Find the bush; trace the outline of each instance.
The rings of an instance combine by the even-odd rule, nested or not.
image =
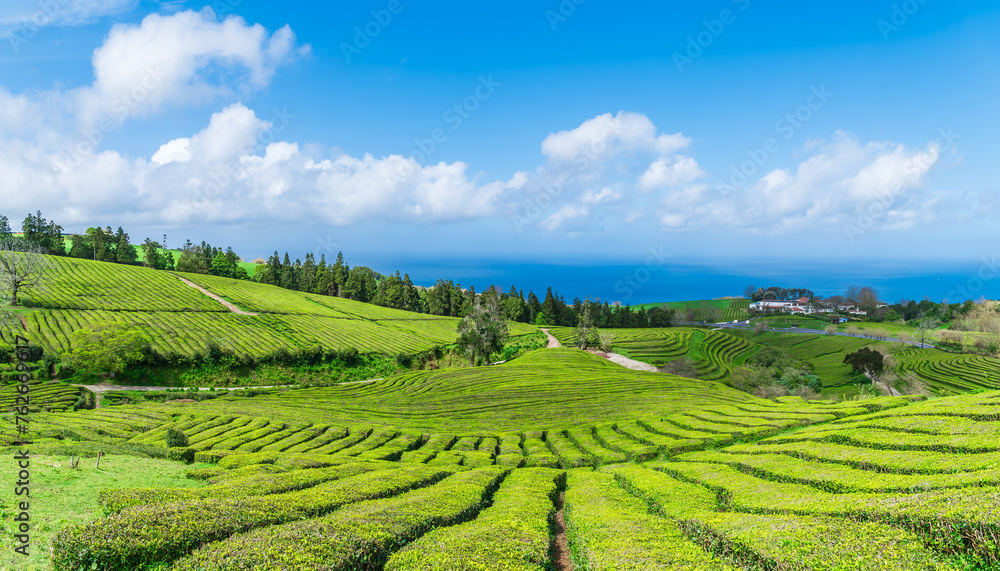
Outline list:
[[[174,428],[167,429],[166,438],[166,443],[168,448],[188,447],[188,439],[185,433]]]

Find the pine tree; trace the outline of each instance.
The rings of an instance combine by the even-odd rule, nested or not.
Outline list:
[[[300,278],[298,284],[298,289],[304,292],[313,293],[316,281],[316,265],[313,253],[306,253],[305,260],[301,267]]]

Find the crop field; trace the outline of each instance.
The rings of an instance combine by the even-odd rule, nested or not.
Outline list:
[[[647,328],[643,329],[618,329],[610,330],[614,335],[614,348],[625,350],[630,357],[659,367],[673,360],[684,357],[691,358],[701,380],[721,380],[727,377],[732,367],[742,364],[758,350],[759,346],[743,338],[731,335],[727,332],[688,328],[665,328],[659,329]],[[550,333],[566,345],[573,345],[575,331],[571,328],[549,328]]]
[[[93,310],[127,312],[228,312],[226,308],[192,288],[182,283],[172,274],[139,267],[52,256],[46,258],[54,266],[44,290],[23,295],[22,306],[66,310]]]
[[[308,389],[242,400],[244,414],[229,414],[215,402],[126,406],[94,411],[36,414],[39,446],[98,445],[112,451],[166,451],[164,437],[170,427],[186,433],[189,453],[201,464],[188,475],[207,482],[201,486],[116,488],[100,492],[101,515],[59,530],[52,540],[52,569],[158,569],[321,568],[328,569],[549,569],[552,565],[550,546],[558,532],[549,525],[556,513],[565,524],[569,552],[577,569],[987,569],[998,562],[1000,486],[1000,392],[933,399],[883,398],[839,403],[757,399],[721,386],[715,391],[732,398],[712,401],[710,390],[688,398],[682,407],[660,405],[636,415],[652,386],[636,387],[629,406],[584,423],[572,412],[557,415],[562,427],[512,430],[475,426],[471,430],[421,428],[401,408],[377,422],[357,412],[353,422],[330,422],[327,409],[299,406],[295,420],[281,413],[279,402],[301,391],[301,402],[318,398]],[[464,381],[466,391],[482,391],[486,380],[466,370],[467,379],[414,386],[412,381],[364,387],[369,394],[408,400]],[[500,402],[493,412],[499,427],[521,418],[522,409]],[[567,349],[539,351],[565,368]],[[622,400],[623,395],[603,393],[605,400]]]
[[[644,308],[648,310],[655,307],[664,307],[677,310],[679,319],[686,319],[685,310],[690,309],[695,310],[694,319],[698,321],[708,319],[727,321],[748,319],[750,301],[746,299],[722,299],[718,300],[701,300],[654,303],[638,305],[635,309]]]
[[[906,372],[912,372],[921,378],[938,394],[958,394],[983,388],[1000,389],[1000,360],[993,358],[974,355],[952,354],[942,352],[937,350],[913,348],[899,353],[899,370]]]
[[[153,349],[164,356],[192,357],[204,353],[214,344],[238,354],[260,358],[281,350],[293,352],[319,347],[328,350],[355,349],[362,353],[415,354],[456,342],[458,320],[379,307],[344,299],[306,294],[260,284],[197,274],[177,274],[136,267],[65,258],[49,257],[58,270],[44,291],[24,296],[24,305],[34,309],[22,313],[29,338],[53,355],[71,351],[74,331],[113,323],[136,324],[151,337]],[[240,315],[229,311],[226,307],[179,280],[180,275],[244,309],[260,315]],[[514,323],[510,325],[511,335],[524,335],[538,331],[533,325]]]
[[[16,408],[27,406],[30,412],[60,412],[72,408],[78,399],[83,389],[79,387],[59,382],[49,382],[37,380],[29,381],[30,399],[26,405],[24,399],[18,399],[18,393],[15,389],[15,384],[0,385],[0,413],[12,411]]]

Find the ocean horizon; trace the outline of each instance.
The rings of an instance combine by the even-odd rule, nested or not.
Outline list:
[[[505,291],[513,286],[527,294],[531,290],[542,299],[549,286],[571,303],[574,298],[590,298],[629,305],[742,296],[747,286],[806,288],[823,297],[841,294],[851,285],[870,286],[877,290],[882,300],[891,304],[904,299],[920,301],[925,298],[953,303],[985,297],[993,300],[1000,296],[1000,272],[988,265],[940,265],[891,267],[872,265],[833,263],[828,265],[766,264],[701,265],[688,263],[650,264],[607,264],[603,265],[520,263],[499,261],[445,260],[424,261],[410,260],[400,271],[408,274],[416,285],[431,286],[439,279],[449,279],[465,288],[473,286],[478,292],[495,285]],[[376,271],[396,271],[387,267]]]

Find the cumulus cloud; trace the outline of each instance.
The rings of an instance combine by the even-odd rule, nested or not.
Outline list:
[[[114,26],[102,46],[95,51],[92,58],[95,80],[92,86],[77,91],[81,125],[91,125],[104,118],[121,121],[130,116],[144,116],[160,112],[165,106],[198,103],[219,99],[244,97],[269,85],[277,68],[308,52],[308,46],[297,46],[294,32],[286,25],[271,35],[259,24],[249,25],[239,16],[231,16],[220,22],[210,8],[198,12],[186,11],[166,16],[157,14],[148,15],[139,25],[119,24]]]
[[[879,227],[890,229],[908,227],[931,213],[926,185],[928,174],[939,161],[941,154],[940,142],[934,141],[915,149],[888,142],[862,143],[847,133],[837,132],[831,141],[820,146],[810,143],[812,153],[793,169],[776,169],[764,174],[755,184],[743,190],[727,187],[711,188],[706,185],[692,186],[670,194],[661,202],[661,222],[664,228],[673,230],[718,227],[764,233],[800,232],[811,228],[848,225],[861,215],[877,218]]]
[[[691,150],[691,137],[662,131],[644,114],[630,112],[606,113],[583,121],[579,126],[550,134],[541,143],[539,164],[498,180],[487,180],[464,162],[422,164],[412,156],[352,156],[336,150],[302,146],[281,136],[292,118],[283,113],[262,117],[239,101],[244,95],[269,87],[278,69],[306,52],[288,26],[273,33],[234,16],[221,20],[208,10],[148,16],[140,24],[115,26],[93,56],[94,84],[72,90],[12,94],[0,87],[0,191],[6,211],[30,211],[44,204],[62,209],[45,211],[65,225],[90,225],[107,218],[138,223],[244,223],[283,220],[300,224],[335,225],[394,222],[431,223],[504,217],[519,231],[530,227],[545,232],[572,232],[614,221],[629,225],[653,217],[664,230],[726,229],[746,232],[787,233],[849,223],[876,203],[880,228],[904,228],[946,213],[951,205],[935,201],[927,191],[927,177],[942,155],[937,141],[915,149],[891,142],[862,142],[840,131],[828,142],[812,140],[802,149],[797,166],[769,171],[743,189],[714,187]],[[151,156],[134,158],[103,146],[105,136],[124,126],[130,117],[157,114],[176,106],[225,101],[197,133],[164,142]],[[997,210],[995,197],[958,199],[988,212]]]

